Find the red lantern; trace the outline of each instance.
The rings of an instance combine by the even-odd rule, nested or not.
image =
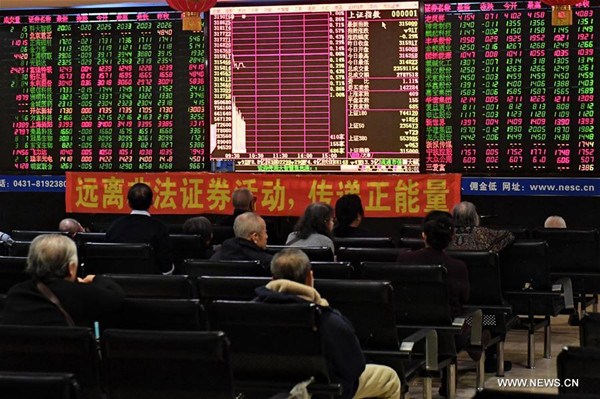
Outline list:
[[[183,26],[183,30],[190,31],[202,31],[202,22],[200,17],[200,13],[208,11],[211,8],[216,4],[217,0],[167,0],[167,3],[174,9],[182,12]]]
[[[546,4],[552,6],[552,26],[559,26],[572,25],[572,11],[571,6],[576,5],[584,0],[540,0]]]

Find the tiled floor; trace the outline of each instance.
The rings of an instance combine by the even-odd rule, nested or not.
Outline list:
[[[568,325],[568,316],[561,316],[552,319],[551,323],[552,329],[552,358],[548,359],[543,358],[543,329],[536,333],[535,369],[526,368],[527,358],[527,331],[509,331],[505,345],[505,359],[513,362],[513,369],[502,378],[550,379],[557,378],[556,363],[556,357],[565,346],[579,346],[579,327]],[[474,364],[466,355],[459,358],[458,373],[457,398],[462,399],[472,398],[475,394],[475,373]],[[513,390],[523,392],[546,393],[557,393],[557,388],[502,388],[502,390]],[[412,382],[407,398],[422,398],[421,380]],[[485,374],[485,388],[499,390],[498,378],[493,373]],[[434,387],[433,392],[437,393],[439,386],[439,380],[434,380]]]

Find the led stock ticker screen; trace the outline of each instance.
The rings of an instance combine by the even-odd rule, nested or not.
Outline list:
[[[594,77],[599,48],[600,4],[584,1],[573,8],[573,26],[551,26],[551,8],[538,1],[501,1],[479,2],[408,1],[340,4],[256,5],[216,6],[209,12],[207,44],[203,34],[181,30],[180,13],[164,8],[0,11],[0,119],[0,172],[58,174],[67,171],[161,171],[206,170],[207,158],[233,165],[237,171],[452,172],[469,174],[593,176],[598,171],[595,114],[596,94],[600,85]]]
[[[573,8],[573,26],[551,26],[551,8],[536,1],[497,1],[491,2],[437,2],[424,4],[425,101],[426,170],[472,173],[589,175],[598,171],[595,108],[598,83],[594,76],[599,54],[598,43],[600,8],[585,1]]]
[[[179,12],[153,8],[144,8],[135,10],[116,11],[98,10],[37,11],[24,14],[0,14],[0,85],[3,89],[0,104],[1,170],[40,173],[95,170],[136,171],[202,170],[206,168],[205,149],[205,47],[203,34],[182,31]]]
[[[280,171],[419,172],[419,2],[403,2],[339,4],[275,5],[230,7],[216,7],[210,11],[210,90],[211,94],[210,157],[214,160],[231,160],[238,171]]]

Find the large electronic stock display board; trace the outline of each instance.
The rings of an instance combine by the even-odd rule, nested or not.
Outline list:
[[[210,17],[211,160],[231,160],[238,171],[284,171],[419,172],[419,40],[419,3],[412,1],[344,4],[304,3],[293,5],[260,5],[212,8]]]
[[[181,31],[180,12],[158,8],[140,8],[134,9],[83,9],[30,11],[25,13],[3,11],[0,15],[0,85],[3,91],[0,101],[0,170],[5,172],[59,173],[65,171],[146,171],[205,170],[205,42],[202,33]]]
[[[237,171],[457,172],[474,175],[538,175],[593,176],[598,171],[595,114],[596,93],[600,84],[594,79],[599,50],[600,4],[584,1],[574,8],[573,26],[552,27],[549,7],[538,1],[506,1],[474,2],[411,1],[405,2],[273,4],[244,2],[212,8],[208,22],[208,44],[201,33],[181,31],[180,13],[164,8],[0,11],[0,119],[0,172],[57,174],[67,171],[161,171],[206,170],[206,158],[232,163]]]
[[[424,3],[425,101],[426,170],[470,173],[534,175],[544,174],[567,175],[591,175],[598,171],[598,140],[594,139],[597,131],[595,112],[600,81],[595,78],[595,70],[599,64],[600,5],[586,1],[573,8],[573,26],[551,26],[551,8],[538,1],[438,2]]]

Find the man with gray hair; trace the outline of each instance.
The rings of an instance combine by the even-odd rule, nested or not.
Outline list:
[[[400,381],[396,372],[389,367],[373,364],[366,364],[360,345],[350,321],[330,306],[313,287],[314,281],[310,261],[306,254],[297,248],[287,248],[277,253],[272,259],[270,268],[273,280],[265,286],[257,288],[255,301],[267,303],[289,304],[309,302],[319,305],[321,309],[320,329],[324,355],[327,360],[330,376],[333,382],[342,384],[343,393],[341,397],[345,399],[374,398],[398,399],[400,395]]]
[[[268,236],[264,219],[254,212],[244,212],[235,219],[233,226],[235,237],[225,240],[217,251],[211,258],[213,260],[259,260],[263,265],[267,265],[271,262],[272,256],[265,251],[267,244]]]
[[[89,275],[84,278],[77,278],[78,259],[76,245],[69,237],[55,234],[38,235],[31,243],[28,255],[26,272],[32,276],[30,280],[13,286],[8,292],[0,323],[5,324],[36,325],[54,325],[61,326],[74,324],[88,326],[92,326],[94,321],[100,321],[115,315],[118,311],[124,299],[124,293],[119,285],[106,277]]]
[[[560,228],[565,229],[567,228],[566,221],[560,216],[556,215],[552,215],[547,218],[544,223],[544,228]]]
[[[58,230],[62,232],[66,232],[71,238],[75,237],[77,233],[84,232],[85,230],[81,224],[75,219],[71,218],[64,218],[59,223]]]
[[[504,230],[495,230],[479,226],[480,222],[480,218],[474,204],[467,201],[463,201],[453,207],[453,217],[455,228],[455,234],[453,240],[450,244],[447,249],[454,250],[489,251],[498,252],[510,244],[514,241],[514,236],[510,231]]]
[[[229,226],[233,226],[236,218],[240,215],[246,212],[254,212],[257,199],[250,189],[243,187],[239,187],[233,191],[231,199],[232,204],[234,209],[233,214],[224,217],[216,222],[216,225]]]

